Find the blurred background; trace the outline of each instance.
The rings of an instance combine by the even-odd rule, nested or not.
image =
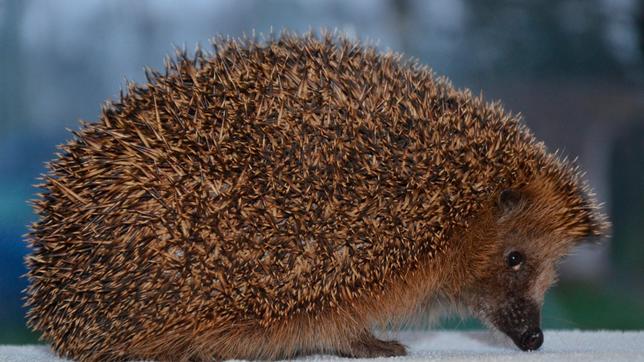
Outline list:
[[[26,201],[34,197],[36,179],[44,170],[43,163],[52,158],[57,146],[71,138],[65,128],[77,129],[79,119],[96,120],[103,101],[116,96],[126,80],[144,81],[143,66],[162,67],[164,57],[180,45],[193,50],[197,43],[207,47],[209,38],[217,34],[240,36],[244,33],[278,31],[284,28],[299,32],[322,28],[339,29],[350,37],[378,42],[377,47],[406,53],[452,79],[456,86],[483,93],[488,100],[501,99],[508,110],[522,113],[528,126],[551,148],[577,157],[614,224],[613,239],[598,246],[579,247],[561,266],[560,283],[547,294],[543,319],[546,328],[619,329],[644,329],[644,93],[644,0],[578,0],[556,1],[466,0],[204,1],[0,0],[0,343],[34,343],[38,338],[25,328],[21,291],[26,285],[23,257],[28,251],[22,237],[34,216]],[[479,328],[475,321],[446,320],[446,328]]]

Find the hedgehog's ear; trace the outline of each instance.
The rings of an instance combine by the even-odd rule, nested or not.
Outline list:
[[[516,209],[525,199],[525,195],[520,191],[512,189],[503,189],[499,194],[497,200],[497,207],[502,216],[503,215],[509,213]]]

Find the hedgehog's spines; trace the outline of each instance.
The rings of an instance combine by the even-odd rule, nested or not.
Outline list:
[[[283,31],[279,37],[213,38],[212,53],[197,48],[191,56],[183,47],[164,60],[164,70],[144,69],[147,82],[141,86],[128,81],[116,100],[103,105],[98,123],[83,125],[50,164],[48,174],[43,176],[43,194],[33,205],[40,217],[28,237],[33,253],[29,257],[28,324],[52,343],[55,350],[75,358],[148,358],[204,356],[262,358],[292,356],[299,342],[315,351],[348,343],[342,339],[375,323],[387,323],[389,316],[416,308],[412,302],[440,280],[423,268],[448,256],[454,245],[453,235],[471,227],[497,194],[505,188],[526,188],[538,181],[563,216],[552,228],[600,233],[601,215],[577,167],[548,153],[516,116],[466,90],[458,90],[415,60],[397,53],[379,54],[375,48],[343,38],[340,33],[297,35]],[[240,344],[240,333],[252,333],[259,342],[271,338],[257,332],[270,330],[276,336],[293,336],[292,345]],[[408,277],[424,283],[405,284]]]

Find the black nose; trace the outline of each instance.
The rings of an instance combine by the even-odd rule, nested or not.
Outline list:
[[[538,328],[534,329],[530,329],[521,336],[519,346],[523,351],[527,351],[536,350],[542,345],[543,341],[543,335],[542,331]]]

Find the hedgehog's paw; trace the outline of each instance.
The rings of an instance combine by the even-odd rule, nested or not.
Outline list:
[[[340,352],[343,357],[362,358],[387,357],[404,356],[407,354],[406,348],[400,343],[396,341],[384,341],[376,338],[370,333],[365,333],[352,342],[351,342],[349,350]]]

